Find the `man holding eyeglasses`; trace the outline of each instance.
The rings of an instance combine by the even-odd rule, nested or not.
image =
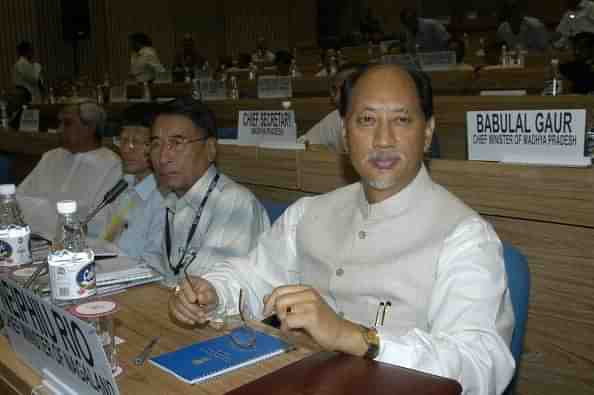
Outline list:
[[[107,222],[100,235],[101,239],[114,243],[126,255],[132,257],[142,257],[146,254],[160,256],[160,244],[162,240],[164,223],[163,197],[153,173],[149,152],[151,131],[150,127],[159,105],[140,103],[129,107],[124,111],[119,145],[124,173],[123,179],[128,183],[128,189],[108,208]]]
[[[151,159],[160,184],[171,191],[166,198],[164,204],[166,209],[163,213],[165,223],[162,250],[162,259],[157,269],[166,276],[166,283],[173,286],[184,274],[184,270],[191,274],[199,275],[208,271],[212,263],[232,257],[245,255],[255,246],[258,236],[270,226],[266,211],[251,192],[219,172],[215,164],[216,154],[216,128],[214,115],[205,105],[187,98],[181,98],[170,103],[161,110],[153,123],[150,146]]]
[[[500,242],[492,227],[475,212],[432,180],[423,163],[424,150],[429,149],[435,124],[430,78],[420,71],[404,69],[394,65],[377,65],[353,76],[343,87],[340,109],[350,160],[362,180],[326,194],[301,199],[287,209],[270,230],[261,236],[257,246],[247,257],[217,263],[210,272],[182,284],[181,291],[169,299],[170,314],[185,324],[203,323],[212,317],[238,314],[238,296],[246,295],[249,309],[258,319],[276,313],[283,331],[299,330],[305,332],[324,349],[369,358],[455,379],[462,385],[465,394],[501,394],[509,383],[514,371],[514,360],[509,349],[514,319]]]
[[[122,174],[121,161],[115,152],[101,146],[102,131],[106,120],[106,114],[103,108],[92,100],[82,99],[64,106],[58,116],[62,142],[62,147],[46,152],[33,170],[18,187],[17,196],[26,221],[34,232],[41,233],[52,239],[56,224],[56,202],[62,200],[77,200],[80,215],[82,219],[118,181]],[[100,213],[89,225],[88,230],[91,235],[98,235],[104,223],[104,213]]]

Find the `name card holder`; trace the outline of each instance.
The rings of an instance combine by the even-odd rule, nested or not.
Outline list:
[[[127,98],[127,89],[126,85],[123,85],[119,86],[111,86],[110,89],[109,95],[110,103],[123,103],[128,101]]]
[[[291,98],[293,93],[292,90],[292,81],[291,77],[285,76],[260,76],[258,79],[257,89],[258,93],[258,98],[262,99],[273,98]]]
[[[95,328],[38,296],[9,279],[0,279],[0,309],[10,343],[16,354],[32,368],[42,374],[46,383],[62,394],[119,395],[119,390],[114,378],[101,341],[97,334]]]
[[[436,52],[422,52],[418,54],[419,60],[421,67],[424,71],[433,71],[448,70],[456,66],[456,55],[454,51],[438,51]]]
[[[412,69],[418,69],[418,66],[413,56],[409,54],[400,54],[396,55],[383,55],[381,58],[381,64],[393,64]]]
[[[208,78],[199,79],[200,92],[202,100],[206,101],[227,100],[227,91],[225,81],[221,80],[215,80]]]
[[[277,111],[240,111],[238,119],[238,134],[237,145],[253,145],[258,146],[265,143],[282,144],[295,144],[297,140],[296,135],[297,133],[295,119],[295,115],[293,110],[281,110]]]
[[[19,126],[19,131],[37,133],[35,132],[39,132],[39,124],[40,112],[38,109],[34,109],[24,108],[21,114]]]
[[[571,166],[589,166],[591,162],[589,158],[584,155],[586,110],[582,109],[578,110],[570,109],[558,110],[525,110],[503,111],[471,111],[466,114],[468,155],[469,160],[497,161],[513,163]]]

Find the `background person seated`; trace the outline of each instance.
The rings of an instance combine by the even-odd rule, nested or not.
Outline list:
[[[146,254],[153,254],[160,255],[160,245],[163,235],[165,211],[163,207],[163,197],[153,174],[149,153],[150,141],[150,126],[160,105],[143,103],[133,105],[127,108],[124,113],[120,135],[120,150],[124,174],[123,178],[128,184],[128,189],[118,197],[116,201],[107,208],[106,223],[100,235],[101,239],[115,244],[121,252],[128,256],[135,257],[140,257]]]
[[[573,37],[572,41],[574,50],[574,60],[560,65],[560,71],[563,76],[572,83],[572,89],[573,93],[585,94],[594,93],[594,33],[582,32]]]
[[[62,147],[47,151],[33,170],[17,188],[17,196],[26,221],[34,232],[40,232],[51,237],[55,231],[56,223],[56,203],[60,200],[77,200],[78,212],[81,219],[88,213],[121,178],[122,170],[120,159],[114,152],[101,146],[101,134],[106,118],[105,110],[93,101],[83,100],[80,102],[66,105],[59,113],[59,130],[62,134]],[[96,236],[100,233],[105,220],[103,211],[88,226],[89,235]]]
[[[26,41],[22,41],[17,47],[17,51],[18,59],[13,68],[13,81],[16,88],[22,90],[25,96],[26,102],[37,101],[41,100],[41,86],[42,82],[41,77],[42,66],[33,60],[34,53],[32,44]]]
[[[272,51],[268,49],[266,41],[263,37],[259,37],[257,41],[257,46],[256,50],[252,54],[252,61],[258,63],[270,64],[274,63],[275,59],[275,55]]]
[[[441,51],[447,49],[447,45],[450,35],[441,23],[433,19],[419,17],[415,8],[406,8],[401,11],[400,18],[402,29],[400,37],[401,45],[401,51],[409,53]]]
[[[147,34],[138,32],[140,33],[134,33],[129,36],[129,43],[131,52],[130,67],[130,77],[137,82],[152,82],[156,77],[156,73],[166,71],[159,59],[157,52],[152,46],[152,40]]]
[[[531,51],[546,51],[549,47],[549,36],[545,26],[541,21],[533,17],[525,16],[520,7],[516,4],[511,4],[504,7],[502,18],[503,22],[499,25],[496,35],[498,43],[502,45],[505,44],[508,50],[514,50],[521,49]]]

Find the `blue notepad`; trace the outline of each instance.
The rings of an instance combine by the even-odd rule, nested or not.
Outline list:
[[[234,344],[229,336],[225,335],[184,347],[175,351],[160,355],[149,360],[154,365],[172,374],[186,383],[194,384],[263,360],[285,352],[288,348],[287,344],[280,339],[256,330],[256,344],[254,348],[241,348]]]

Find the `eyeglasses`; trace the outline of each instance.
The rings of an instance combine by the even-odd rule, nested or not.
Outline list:
[[[247,324],[246,318],[248,318],[245,306],[245,302],[244,293],[242,289],[240,289],[239,300],[239,313],[241,321],[241,325],[238,327],[230,331],[229,336],[231,340],[234,344],[240,348],[245,349],[253,349],[256,345],[256,333],[254,329]]]
[[[189,139],[185,137],[173,137],[169,138],[164,142],[165,146],[168,151],[177,152],[181,152],[185,149],[186,145],[192,143],[205,141],[210,137],[204,136],[199,138],[193,139]],[[155,137],[150,140],[150,150],[153,152],[157,152],[161,150],[162,143],[160,139]]]

